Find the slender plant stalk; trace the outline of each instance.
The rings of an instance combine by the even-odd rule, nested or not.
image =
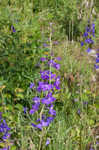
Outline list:
[[[50,22],[50,53],[51,55],[52,47],[52,38],[51,40],[52,36],[52,24]],[[51,63],[50,65],[50,79],[49,80],[51,85]],[[51,62],[52,60],[52,54],[51,56]]]
[[[73,15],[72,17],[72,44],[73,42]]]

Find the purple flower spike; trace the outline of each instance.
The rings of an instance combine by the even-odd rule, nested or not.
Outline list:
[[[46,146],[50,144],[49,138],[48,140],[47,138],[46,145]]]

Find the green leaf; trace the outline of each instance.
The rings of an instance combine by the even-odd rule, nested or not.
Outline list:
[[[15,107],[16,108],[21,111],[23,111],[23,106],[20,104],[16,104]]]
[[[16,146],[12,145],[14,146],[11,146],[10,150],[16,150]]]
[[[94,104],[97,109],[99,109],[99,104]]]
[[[24,97],[25,96],[21,93],[19,93],[15,95],[18,96],[16,97],[23,99]]]

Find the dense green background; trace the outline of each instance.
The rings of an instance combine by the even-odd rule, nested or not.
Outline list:
[[[28,144],[26,146],[25,144],[28,143],[28,140],[24,143],[21,139],[25,134],[28,139],[31,133],[31,129],[27,125],[29,120],[24,117],[24,114],[21,114],[23,110],[23,106],[28,106],[29,109],[31,105],[31,100],[35,93],[32,93],[29,88],[30,82],[39,81],[40,76],[39,75],[40,68],[38,65],[40,61],[40,57],[44,56],[45,52],[47,52],[50,50],[43,47],[43,43],[48,43],[49,33],[50,35],[49,27],[49,23],[53,21],[53,30],[52,41],[58,41],[60,43],[67,39],[70,41],[74,40],[78,45],[82,39],[82,35],[89,18],[92,10],[87,8],[85,4],[82,6],[83,0],[23,0],[0,0],[0,109],[3,113],[3,117],[7,119],[8,124],[12,127],[12,139],[15,144],[12,148],[12,150],[17,149],[23,150],[27,150]],[[98,0],[94,0],[94,8],[97,14],[92,14],[92,22],[95,21],[95,36],[96,34],[95,42],[98,43],[99,35],[99,4]],[[67,111],[67,117],[70,110],[69,106],[72,104],[67,100],[66,107],[62,109]],[[67,99],[74,97],[67,90]],[[56,104],[57,110],[60,111],[63,104],[59,106],[57,102]],[[64,68],[66,67],[62,64],[64,69],[61,69],[61,75],[65,73]],[[11,28],[12,24],[17,32],[13,32]],[[23,124],[27,126],[27,132],[24,131]],[[33,139],[31,138],[34,144],[38,142],[37,138],[33,141]],[[53,150],[58,146],[53,145]],[[70,115],[70,117],[73,117],[73,111]],[[69,72],[69,68],[68,66],[66,71]],[[84,98],[88,96],[86,93]],[[69,123],[66,128],[68,130]],[[68,147],[70,150],[73,148]],[[57,127],[55,130],[57,133]],[[0,146],[5,147],[1,144]],[[73,95],[75,93],[75,89],[74,91]],[[20,124],[20,119],[22,121]],[[64,94],[63,97],[66,97]],[[61,129],[59,132],[61,133]],[[31,139],[29,142],[31,143]],[[58,149],[61,150],[61,148]]]

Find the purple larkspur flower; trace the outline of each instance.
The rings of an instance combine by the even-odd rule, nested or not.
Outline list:
[[[26,114],[27,108],[28,107],[24,107],[23,110],[24,110],[24,114]]]
[[[96,145],[99,145],[99,141],[96,141]]]
[[[54,85],[57,90],[60,90],[60,76],[58,76],[55,80]]]
[[[85,42],[89,44],[93,43],[92,44],[95,42],[89,38],[90,39],[86,39]]]
[[[43,42],[43,47],[48,47],[48,44],[44,43]]]
[[[94,150],[92,147],[88,150]]]
[[[1,150],[9,150],[9,148],[8,148],[4,147],[6,148],[0,149]]]
[[[42,127],[44,127],[49,126],[49,122],[47,121],[41,120]]]
[[[56,60],[61,61],[61,57],[56,57]]]
[[[89,48],[85,51],[88,53],[92,52],[91,51],[91,49]]]
[[[47,71],[40,71],[41,77],[43,80],[48,79],[46,80],[50,79],[48,78],[55,79],[56,75],[57,74],[54,74],[48,70],[49,71],[45,70]]]
[[[81,113],[80,109],[78,109],[77,114],[81,115],[79,114]]]
[[[48,84],[43,82],[39,82],[39,87],[38,85],[37,91],[39,92],[44,91],[42,92],[49,91],[52,89],[53,89],[53,85],[52,84]]]
[[[16,31],[13,25],[11,27],[13,33],[17,32]]]
[[[53,104],[51,104],[49,108],[49,114],[56,116],[56,112],[53,108]]]
[[[36,85],[34,83],[30,83],[30,87],[31,89]]]
[[[42,126],[41,123],[40,123],[36,125],[37,124],[32,123],[31,125],[34,127],[38,128],[38,129],[42,130]]]
[[[49,112],[49,114],[56,116],[56,111],[52,109],[50,109]]]
[[[35,96],[32,100],[36,103],[40,102],[40,98],[36,96],[36,98]]]
[[[46,146],[50,144],[50,142],[48,138],[46,141],[46,145],[45,143]]]
[[[47,63],[58,70],[60,69],[60,64],[58,64],[52,60],[51,60]]]
[[[42,104],[47,104],[48,105],[55,101],[57,99],[53,97],[44,97],[46,98],[42,98]]]
[[[32,125],[33,127],[37,127],[36,126],[33,122]]]
[[[97,69],[99,69],[99,65],[94,64],[96,65],[93,66]]]
[[[96,58],[96,63],[99,63],[99,58]]]
[[[52,66],[58,70],[60,69],[60,64],[55,63],[55,64]]]
[[[37,125],[33,123],[31,124],[32,126],[41,130],[42,130],[42,127],[50,126],[48,125],[53,121],[54,117],[47,117],[46,122],[45,120],[41,120],[39,124],[37,124]]]
[[[81,42],[81,46],[85,45],[84,44],[84,42]]]
[[[99,53],[96,53],[97,57],[98,59],[99,57]]]
[[[50,65],[51,63],[51,65],[55,63],[54,60],[51,60],[47,63]]]
[[[40,58],[41,61],[43,62],[47,60],[45,57]]]
[[[95,24],[93,23],[92,22],[92,27],[95,28]]]
[[[52,116],[48,117],[47,116],[47,120],[50,124],[54,119],[54,117],[50,117]]]
[[[38,102],[39,103],[34,103],[36,104],[32,105],[32,108],[29,113],[32,114],[34,114],[39,108],[40,103]]]
[[[48,81],[49,77],[49,72],[51,71],[40,71],[41,77],[43,80],[47,79]]]
[[[1,119],[0,122],[1,120],[0,127],[0,132],[4,135],[0,138],[3,139],[4,141],[10,137],[10,133],[8,133],[10,129],[7,124],[5,120]]]
[[[47,97],[45,98],[52,97],[52,92],[48,92],[47,96],[45,96]]]
[[[2,138],[4,140],[8,139],[10,137],[10,133],[5,133]]]
[[[90,27],[87,26],[86,28],[86,32],[90,32]]]
[[[88,35],[88,33],[86,32],[84,32],[83,37],[87,37]]]

